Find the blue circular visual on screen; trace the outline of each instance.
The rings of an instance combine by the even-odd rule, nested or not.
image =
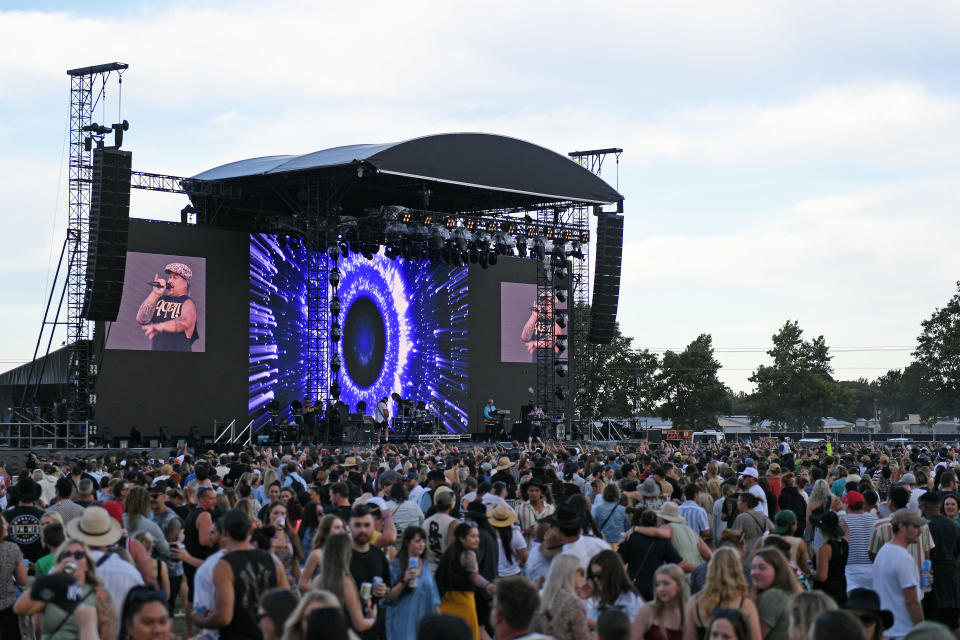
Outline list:
[[[350,376],[358,387],[369,387],[375,383],[383,369],[385,356],[386,334],[383,318],[374,301],[370,297],[363,296],[355,299],[348,310],[343,328],[343,347],[344,363]]]

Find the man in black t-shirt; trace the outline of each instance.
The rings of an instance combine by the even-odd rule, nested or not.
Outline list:
[[[151,291],[139,307],[136,317],[146,337],[151,341],[152,350],[173,351],[190,351],[194,342],[199,338],[198,316],[195,301],[189,297],[189,287],[193,274],[191,267],[181,263],[166,264],[164,271],[166,279],[159,278],[159,274],[155,275]]]
[[[366,505],[358,505],[352,509],[350,520],[350,531],[352,538],[352,555],[350,565],[351,576],[358,588],[364,582],[374,583],[374,578],[379,577],[383,582],[374,586],[372,592],[373,597],[376,601],[385,596],[390,585],[389,563],[384,553],[370,542],[374,528],[374,520]],[[377,623],[370,630],[358,633],[365,640],[385,640],[385,607],[380,606],[378,610]]]
[[[20,547],[24,557],[32,563],[36,562],[44,553],[42,538],[41,521],[44,511],[34,505],[40,499],[42,492],[40,485],[30,477],[26,477],[10,489],[11,496],[18,500],[18,505],[4,512],[4,517],[9,526],[9,539]]]

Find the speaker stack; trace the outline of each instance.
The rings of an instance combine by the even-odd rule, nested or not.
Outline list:
[[[624,216],[620,214],[604,213],[600,212],[597,225],[594,287],[591,308],[591,321],[587,340],[594,344],[609,344],[613,339],[617,314],[621,275],[624,223]]]
[[[94,150],[90,210],[89,238],[83,318],[95,321],[116,321],[122,296],[128,241],[132,156],[131,152],[112,148],[99,147]]]

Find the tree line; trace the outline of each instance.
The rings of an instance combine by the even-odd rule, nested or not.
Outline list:
[[[581,376],[589,416],[594,419],[610,416],[654,415],[671,420],[676,428],[699,429],[714,428],[720,415],[747,415],[754,425],[769,421],[773,429],[810,430],[822,427],[822,417],[830,416],[851,422],[859,418],[877,419],[882,431],[888,431],[891,423],[916,412],[927,425],[942,417],[960,416],[960,282],[948,303],[923,321],[911,364],[902,369],[892,369],[875,379],[836,380],[831,362],[832,356],[822,335],[806,339],[797,321],[788,320],[771,338],[770,363],[758,366],[748,380],[755,385],[752,392],[733,392],[718,379],[721,364],[715,358],[711,334],[701,334],[680,352],[668,351],[661,355],[633,347],[633,338],[624,335],[617,324],[612,343],[591,348],[588,370]]]

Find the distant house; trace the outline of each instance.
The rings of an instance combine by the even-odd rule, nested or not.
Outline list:
[[[891,431],[897,433],[920,435],[926,435],[937,434],[950,435],[958,433],[958,426],[960,424],[956,418],[944,419],[939,419],[932,426],[922,423],[919,414],[909,414],[905,420],[895,421],[891,423]]]

